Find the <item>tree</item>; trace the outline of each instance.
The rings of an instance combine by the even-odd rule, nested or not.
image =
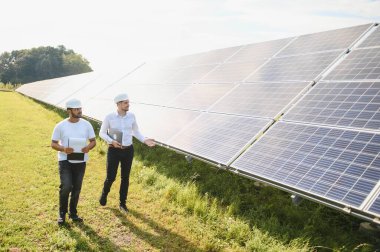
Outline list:
[[[12,51],[13,52],[5,52],[0,55],[0,82],[7,83],[27,83],[47,79],[60,77],[92,71],[88,61],[84,57],[70,49],[66,49],[62,44],[56,48],[48,46],[49,47],[40,47],[36,48]]]

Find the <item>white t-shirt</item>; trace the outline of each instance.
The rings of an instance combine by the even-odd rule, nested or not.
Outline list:
[[[93,128],[91,124],[86,120],[80,118],[78,122],[73,123],[66,119],[58,123],[54,128],[52,136],[52,140],[60,142],[58,143],[64,147],[68,147],[69,138],[83,138],[87,140],[90,139],[95,138],[95,133]],[[60,161],[67,160],[67,154],[58,150],[58,160]],[[78,161],[70,160],[69,162],[73,163],[86,162],[88,159],[88,153],[85,153],[84,157],[84,161]]]

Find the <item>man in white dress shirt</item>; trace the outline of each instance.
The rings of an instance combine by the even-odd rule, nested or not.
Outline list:
[[[82,106],[80,101],[76,99],[71,99],[66,102],[66,106],[69,117],[60,122],[55,127],[52,136],[51,148],[58,151],[58,159],[60,180],[59,203],[59,211],[58,224],[61,225],[65,223],[65,217],[68,210],[68,204],[70,208],[69,217],[74,221],[80,222],[84,220],[77,215],[77,207],[83,179],[85,173],[86,163],[88,159],[88,152],[96,146],[94,129],[90,123],[82,118]],[[73,142],[79,142],[78,151],[76,149],[74,154]],[[69,196],[71,193],[70,204],[69,203]]]
[[[119,164],[121,165],[121,181],[119,195],[120,202],[119,203],[119,207],[122,212],[129,212],[126,205],[129,183],[129,179],[132,163],[134,151],[132,141],[133,136],[150,147],[153,147],[155,144],[154,140],[143,136],[139,130],[134,114],[129,111],[129,99],[127,94],[123,93],[118,95],[113,99],[117,107],[117,111],[109,114],[103,120],[99,134],[102,139],[107,142],[109,146],[107,154],[107,164],[106,166],[107,174],[101,196],[99,202],[102,206],[105,206],[107,202],[107,196],[116,177]],[[120,142],[117,141],[117,135],[121,136]],[[110,134],[110,131],[114,132],[116,134]]]

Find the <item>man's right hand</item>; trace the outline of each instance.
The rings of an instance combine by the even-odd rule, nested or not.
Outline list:
[[[64,153],[69,154],[73,153],[74,149],[69,147],[64,147]]]
[[[113,147],[117,148],[121,148],[122,146],[120,143],[114,140],[113,142],[112,140],[112,143]]]

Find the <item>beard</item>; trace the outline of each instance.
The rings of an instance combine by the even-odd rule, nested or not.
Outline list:
[[[78,113],[77,115],[73,114],[72,115],[73,118],[82,118],[82,113]]]

